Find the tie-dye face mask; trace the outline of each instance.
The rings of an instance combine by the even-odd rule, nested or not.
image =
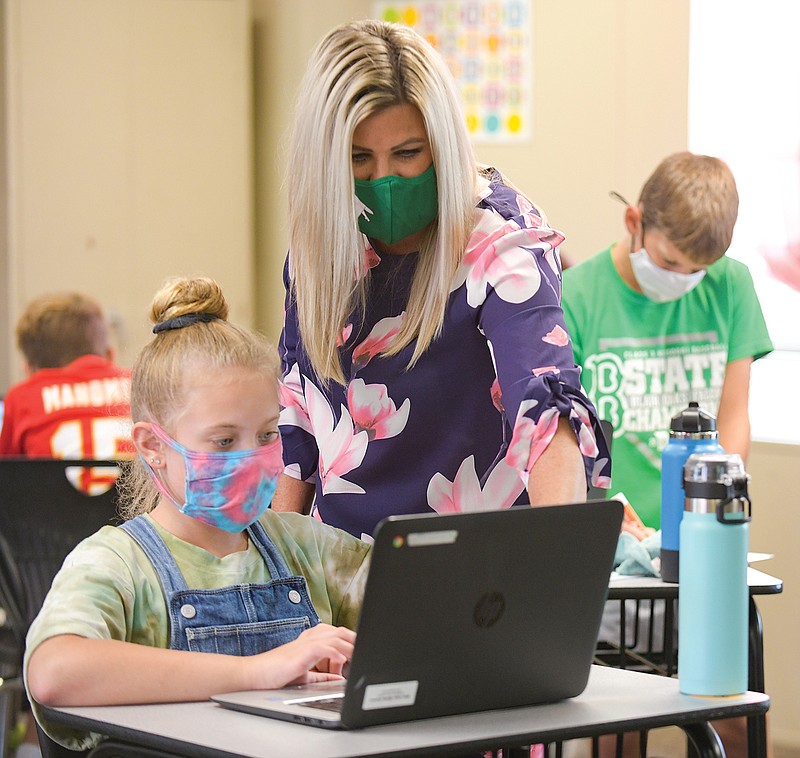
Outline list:
[[[269,507],[277,485],[277,478],[283,470],[282,447],[280,436],[267,445],[249,450],[218,452],[197,452],[188,450],[174,440],[156,424],[151,424],[153,431],[163,442],[182,455],[185,466],[185,491],[183,503],[177,502],[154,470],[145,463],[159,491],[187,515],[205,523],[231,533],[240,532],[260,518]]]

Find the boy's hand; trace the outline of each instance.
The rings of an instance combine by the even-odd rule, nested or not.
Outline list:
[[[623,493],[619,493],[613,497],[623,503],[624,511],[621,531],[630,533],[638,540],[640,541],[654,534],[656,530],[650,527],[646,527]]]
[[[637,540],[642,541],[656,532],[653,528],[647,527],[640,523],[636,523],[635,521],[626,520],[623,521],[621,531],[631,533]]]

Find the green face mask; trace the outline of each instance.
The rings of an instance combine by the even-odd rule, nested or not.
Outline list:
[[[387,176],[373,181],[355,180],[355,195],[366,207],[358,219],[359,229],[368,236],[388,244],[392,244],[419,231],[429,224],[438,215],[438,193],[435,169],[433,163],[426,171],[416,177],[406,178],[395,176]]]

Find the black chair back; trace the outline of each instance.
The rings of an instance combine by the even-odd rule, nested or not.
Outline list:
[[[605,438],[609,451],[611,451],[613,438],[613,427],[610,421],[603,419],[600,422],[601,429]],[[608,497],[610,493],[610,490],[596,487],[592,485],[588,488],[587,499],[604,499]]]
[[[120,523],[116,512],[117,490],[115,485],[102,494],[90,496],[76,488],[67,477],[67,468],[73,471],[88,466],[118,466],[116,461],[86,461],[38,459],[0,458],[0,605],[6,610],[8,627],[17,643],[20,664],[28,627],[38,612],[54,578],[67,554],[84,538],[92,534],[104,525]]]

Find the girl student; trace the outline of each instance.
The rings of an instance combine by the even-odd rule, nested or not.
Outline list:
[[[40,704],[58,706],[203,700],[216,692],[277,687],[292,683],[339,678],[352,652],[369,547],[354,537],[299,514],[276,513],[268,509],[283,462],[278,424],[278,359],[274,349],[257,335],[228,321],[228,306],[217,283],[207,278],[169,280],[155,296],[151,309],[155,337],[141,352],[132,371],[131,408],[134,444],[138,453],[121,485],[120,510],[127,519],[120,527],[105,527],[81,543],[66,560],[29,632],[24,663],[25,682],[36,714]],[[42,724],[49,735],[69,748],[82,749],[93,745],[93,738]]]

